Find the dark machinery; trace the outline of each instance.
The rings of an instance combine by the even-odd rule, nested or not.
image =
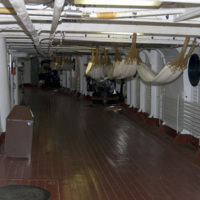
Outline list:
[[[45,82],[43,86],[45,88],[60,88],[60,79],[58,73],[58,71],[56,70],[51,70],[50,72],[45,74],[44,78]]]
[[[93,91],[92,101],[94,104],[105,105],[109,105],[118,104],[119,100],[119,95],[115,93],[115,81],[114,81],[107,79],[103,81],[99,82],[97,82],[93,80],[88,80],[87,78],[88,86],[89,91]],[[92,83],[89,82],[92,81]]]
[[[50,68],[50,60],[43,60],[41,63],[41,67],[39,72],[38,73],[40,82],[41,81],[43,81],[41,87],[44,88],[60,88],[60,79],[58,73],[58,71]]]

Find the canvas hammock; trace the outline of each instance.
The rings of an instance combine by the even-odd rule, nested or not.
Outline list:
[[[142,62],[138,54],[138,61],[137,70],[139,74],[139,75],[145,82],[158,83],[168,83],[176,79],[184,70],[186,68],[187,62],[193,51],[195,47],[195,45],[192,46],[189,51],[185,58],[184,57],[190,38],[188,35],[186,38],[183,46],[182,49],[176,59],[171,62],[167,63],[164,67],[157,75],[148,67]]]
[[[96,52],[96,54],[94,60],[94,61],[90,69],[87,74],[87,76],[88,76],[97,81],[101,81],[99,80],[104,79],[103,69],[103,65],[101,60],[100,62],[99,55],[99,50],[97,47]]]
[[[77,66],[76,64],[76,70],[74,71],[72,71],[71,81],[72,85],[72,90],[79,91],[80,91],[80,83],[79,85],[80,81],[80,60],[78,56],[77,55],[75,59],[76,59]]]
[[[86,77],[91,68],[93,64],[95,56],[94,58],[94,51],[92,48],[91,53],[91,59],[88,64],[85,72],[86,75]],[[89,76],[89,75],[88,74],[88,76]]]
[[[136,71],[138,56],[137,57],[138,53],[137,51],[136,44],[137,35],[135,32],[133,35],[132,44],[128,54],[119,64],[115,64],[114,72],[113,73],[113,77],[120,79],[123,79],[129,77],[133,75],[135,75]]]
[[[53,53],[51,57],[51,61],[50,65],[51,69],[57,69],[57,68],[59,64],[59,59],[57,55],[53,55]]]
[[[104,51],[103,66],[103,71],[104,77],[108,77],[108,72],[109,70],[112,66],[110,58],[108,52],[108,50],[106,50]]]
[[[65,71],[69,71],[73,69],[73,65],[74,65],[72,61],[71,62],[71,57],[63,56],[62,57],[61,65],[59,66],[61,66],[60,69]]]
[[[115,47],[115,59],[113,63],[110,67],[108,71],[108,77],[110,80],[114,79],[113,75],[114,71],[115,68],[119,65],[122,60],[122,58],[117,47]]]

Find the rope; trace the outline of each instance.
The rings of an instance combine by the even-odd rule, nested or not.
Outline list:
[[[185,39],[185,41],[181,51],[175,60],[172,61],[168,63],[167,64],[173,73],[177,70],[182,71],[186,68],[184,66],[183,68],[182,62],[183,64],[182,60],[183,61],[186,50],[190,39],[190,36],[187,36]]]
[[[121,61],[122,59],[122,58],[117,47],[115,47],[115,61],[118,62],[116,61]]]
[[[94,57],[95,59],[94,54],[94,49],[92,49],[91,52],[91,61],[93,64],[94,61]]]
[[[125,59],[125,64],[130,64],[134,62],[132,61],[137,61],[137,57],[138,53],[136,46],[136,44],[137,34],[135,33],[134,32],[133,37],[131,47],[128,54],[127,55]]]
[[[187,65],[187,63],[194,50],[196,46],[196,42],[193,42],[193,44],[190,48],[189,52],[188,53],[183,60],[181,64],[181,66],[183,70],[186,69]]]
[[[99,50],[100,49],[96,48],[96,54],[94,60],[93,66],[95,66],[100,64],[99,55]]]

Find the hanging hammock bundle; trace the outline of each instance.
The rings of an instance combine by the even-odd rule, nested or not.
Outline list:
[[[50,67],[51,69],[54,68],[55,62],[54,64],[55,58],[54,60],[54,55],[52,53],[51,58]]]
[[[93,63],[91,68],[87,74],[87,76],[89,76],[93,79],[97,81],[101,81],[99,80],[104,79],[103,68],[103,64],[102,66],[103,61],[100,62],[99,55],[99,50],[97,47],[96,51],[96,55],[94,61],[94,63]]]
[[[65,56],[62,57],[61,69],[65,71],[71,71],[73,68],[74,63],[71,61],[71,57]]]
[[[56,55],[52,55],[51,58],[51,62],[50,67],[53,69],[57,69],[57,68],[59,64],[59,57],[55,54]]]
[[[88,64],[85,72],[86,76],[89,76],[88,73],[90,70],[93,64],[95,56],[94,58],[94,51],[92,48],[91,53],[91,59]]]
[[[115,60],[114,60],[112,65],[111,63],[111,66],[108,71],[108,78],[112,80],[113,79],[114,79],[113,75],[115,67],[116,69],[117,67],[120,63],[122,60],[122,58],[117,47],[115,47]]]
[[[108,72],[109,70],[112,66],[109,55],[108,54],[108,50],[105,50],[104,53],[104,58],[103,67],[103,71],[104,77],[108,77]]]
[[[123,79],[133,75],[135,75],[136,71],[138,56],[137,57],[138,53],[136,46],[136,44],[137,34],[134,33],[133,35],[132,44],[128,54],[118,65],[115,65],[114,74],[113,72],[113,77],[120,79]]]
[[[57,63],[55,69],[59,71],[61,70],[62,62],[62,55],[60,55],[58,56],[57,54],[56,59],[58,61],[54,62]]]
[[[140,76],[145,82],[158,83],[167,83],[172,81],[176,79],[184,70],[186,68],[187,62],[193,51],[196,45],[194,43],[193,45],[190,49],[187,55],[184,57],[186,51],[190,38],[188,35],[186,38],[183,46],[182,49],[176,59],[171,62],[167,63],[164,67],[157,75],[152,72],[152,70],[143,63],[139,57],[138,59],[139,61],[137,66],[137,70]]]

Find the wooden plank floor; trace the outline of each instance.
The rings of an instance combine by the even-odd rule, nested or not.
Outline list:
[[[31,162],[25,159],[9,158],[0,157],[0,185],[19,184],[23,184],[39,186],[45,188],[51,192],[51,200],[200,200],[200,167],[184,156],[167,142],[151,134],[144,128],[120,113],[117,110],[104,107],[95,107],[89,106],[89,101],[80,100],[76,97],[72,97],[53,91],[44,91],[37,88],[26,88],[24,101],[33,111],[35,118],[33,144],[32,157]]]

